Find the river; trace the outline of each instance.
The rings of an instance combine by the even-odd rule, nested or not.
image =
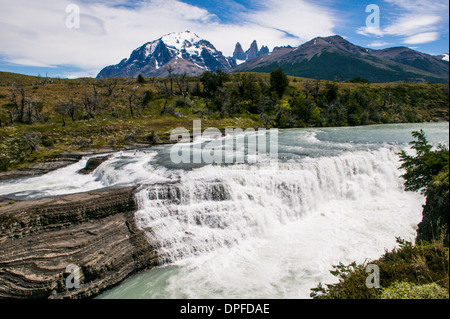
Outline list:
[[[254,155],[259,158],[255,163],[231,164],[174,164],[170,157],[172,145],[164,145],[144,150],[112,153],[110,158],[89,175],[76,174],[86,163],[87,157],[77,163],[42,176],[0,183],[0,194],[12,198],[25,199],[128,185],[138,185],[136,223],[144,231],[164,263],[161,267],[133,276],[118,286],[102,294],[98,298],[276,298],[309,298],[310,290],[319,283],[331,283],[337,280],[328,271],[339,262],[346,264],[355,261],[359,263],[380,257],[385,251],[395,247],[397,236],[413,242],[426,198],[418,193],[404,191],[398,151],[408,149],[412,131],[424,129],[429,142],[449,145],[449,123],[425,123],[336,128],[287,129],[278,131],[278,156],[276,166],[264,154]]]

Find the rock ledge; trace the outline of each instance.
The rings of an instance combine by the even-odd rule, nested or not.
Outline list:
[[[114,286],[132,274],[158,264],[158,257],[142,231],[138,230],[135,224],[134,214],[136,207],[134,193],[136,188],[121,188],[45,198],[7,204],[0,207],[0,298],[82,298],[93,297]],[[70,264],[80,268],[80,288],[69,289],[66,285],[66,279],[70,274],[65,270]]]

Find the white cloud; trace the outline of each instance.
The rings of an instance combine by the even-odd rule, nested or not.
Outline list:
[[[31,59],[9,59],[5,62],[17,65],[25,66],[42,67],[50,68],[54,68],[55,66],[50,65],[35,61]]]
[[[130,54],[132,50],[149,41],[155,40],[167,33],[189,30],[209,40],[226,55],[231,55],[237,41],[241,42],[244,48],[249,46],[252,41],[256,39],[260,45],[267,45],[271,48],[277,45],[298,45],[316,36],[332,35],[336,21],[334,13],[306,0],[288,0],[284,1],[266,0],[260,3],[261,10],[236,12],[239,23],[223,23],[213,14],[204,9],[187,4],[177,0],[146,0],[135,3],[131,6],[124,0],[91,1],[81,0],[18,0],[12,1],[0,0],[1,7],[0,16],[0,43],[0,54],[4,59],[32,66],[74,66],[86,70],[100,69],[107,65],[115,64]],[[65,8],[70,4],[80,5],[80,29],[68,29],[65,24],[67,15]]]
[[[385,33],[381,28],[377,27],[362,27],[358,29],[357,32],[358,33],[362,35],[369,36],[373,36],[382,37]]]
[[[419,44],[431,42],[435,41],[439,39],[439,33],[437,32],[427,32],[419,34],[418,34],[407,37],[404,41],[404,43],[409,44]]]
[[[392,9],[385,6],[381,6],[381,14],[388,15],[385,19],[388,23],[386,27],[381,28],[363,27],[357,30],[358,33],[367,36],[372,36],[379,37],[390,36],[401,37],[403,43],[412,44],[426,43],[436,41],[439,37],[439,31],[442,31],[448,23],[448,14],[449,4],[448,0],[383,0],[394,7]]]
[[[260,2],[268,9],[258,12],[254,12],[248,15],[248,20],[262,26],[284,31],[297,37],[303,41],[307,41],[317,36],[325,36],[334,35],[333,31],[336,21],[332,12],[328,9],[306,1],[292,0],[265,0]]]
[[[369,44],[368,43],[368,47],[385,47],[393,44],[389,42],[380,41],[376,41],[374,42],[373,42]]]
[[[385,28],[384,32],[388,34],[402,36],[410,36],[428,31],[436,30],[437,26],[436,25],[442,20],[440,16],[434,15],[422,15],[415,13],[411,14],[406,14],[402,16],[394,23]]]
[[[88,70],[76,72],[70,72],[62,74],[63,79],[64,78],[73,79],[84,77],[96,77],[97,73],[98,75],[98,70],[96,69],[94,70]]]

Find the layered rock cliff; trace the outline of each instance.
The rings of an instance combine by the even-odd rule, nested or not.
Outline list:
[[[134,214],[136,207],[133,188],[123,188],[97,191],[39,199],[14,203],[1,200],[0,207],[0,298],[81,298],[92,297],[117,284],[132,274],[158,264],[158,257],[142,231],[138,230],[134,221]],[[78,266],[80,287],[69,289],[67,283],[70,265]]]

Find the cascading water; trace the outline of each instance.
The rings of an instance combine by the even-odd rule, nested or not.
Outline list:
[[[404,191],[398,152],[408,148],[412,131],[424,129],[430,142],[448,144],[449,123],[369,126],[365,127],[280,130],[279,135],[279,163],[274,167],[263,159],[255,164],[217,165],[173,165],[170,160],[170,146],[162,146],[147,150],[115,153],[90,175],[81,175],[76,172],[85,165],[87,158],[78,163],[43,176],[0,183],[0,196],[23,199],[128,185],[138,185],[136,221],[138,227],[144,231],[151,245],[157,249],[162,266],[131,278],[119,286],[101,295],[100,298],[308,298],[311,289],[320,282],[330,283],[336,280],[329,272],[333,265],[378,258],[384,251],[395,247],[397,237],[414,240],[417,225],[420,221],[424,197],[417,193]]]
[[[150,242],[159,249],[160,256],[164,262],[168,263],[214,250],[221,247],[229,247],[246,239],[266,236],[320,208],[322,204],[333,200],[342,201],[383,196],[387,192],[402,192],[402,186],[397,168],[398,160],[394,152],[386,148],[376,151],[351,153],[331,158],[307,159],[301,162],[281,163],[275,170],[264,166],[254,166],[218,167],[208,166],[197,170],[182,172],[178,182],[145,186],[137,195],[139,209],[136,215],[137,226],[146,231]]]

